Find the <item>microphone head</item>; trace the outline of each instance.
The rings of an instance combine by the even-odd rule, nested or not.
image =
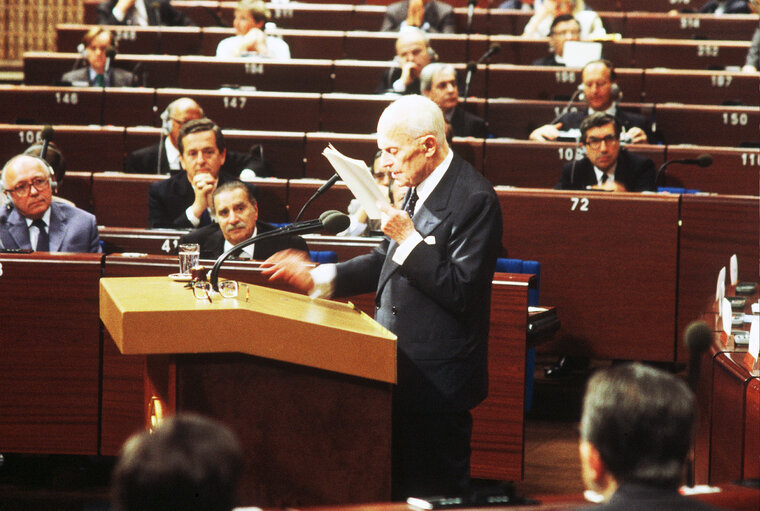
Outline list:
[[[117,51],[115,47],[113,46],[109,46],[106,50],[106,57],[111,59],[116,56]]]
[[[161,5],[159,1],[154,1],[150,3],[150,8],[153,10],[160,10]]]
[[[319,221],[324,223],[324,222],[327,218],[328,217],[334,214],[340,214],[340,212],[336,210],[328,210],[319,215]]]
[[[698,320],[689,324],[684,333],[684,343],[692,354],[700,354],[707,350],[713,339],[713,333],[709,326],[704,321]]]
[[[490,50],[491,54],[495,54],[499,52],[501,48],[501,45],[498,43],[493,43],[489,48],[489,52]]]
[[[348,215],[335,211],[328,211],[329,214],[323,219],[321,214],[320,218],[323,223],[323,230],[330,234],[336,234],[343,231],[349,227],[350,221]]]
[[[54,128],[50,125],[45,125],[41,131],[41,139],[48,142],[52,141],[54,137]]]
[[[709,154],[705,153],[700,155],[696,158],[697,162],[697,165],[701,167],[709,167],[713,162],[713,157]]]

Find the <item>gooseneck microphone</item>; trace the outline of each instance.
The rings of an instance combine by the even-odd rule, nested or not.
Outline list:
[[[296,222],[272,231],[266,232],[244,241],[236,245],[221,255],[214,264],[210,273],[209,280],[214,290],[218,291],[218,273],[221,266],[226,259],[232,254],[258,241],[275,237],[299,234],[304,234],[323,230],[330,234],[336,234],[348,228],[350,224],[350,219],[347,215],[335,210],[329,210],[322,213],[318,219],[301,222]]]
[[[157,30],[156,53],[161,55],[162,51],[162,32],[161,25],[162,27],[161,10],[161,3],[158,1],[154,1],[149,5],[154,14],[156,23]]]
[[[657,171],[656,179],[656,183],[660,183],[661,176],[665,174],[665,170],[669,165],[677,163],[679,164],[694,165],[705,168],[713,164],[713,158],[710,154],[704,153],[695,158],[675,159],[664,162]]]
[[[472,26],[474,11],[474,9],[477,3],[477,0],[468,0],[467,21],[467,28],[466,33],[471,35],[472,31]]]
[[[478,59],[477,64],[481,64],[485,63],[494,55],[500,51],[501,47],[499,43],[491,44],[487,51]]]
[[[50,125],[45,125],[42,130],[41,133],[42,144],[40,152],[40,159],[46,160],[46,156],[48,148],[50,143],[54,137],[54,128]]]
[[[469,91],[472,77],[477,70],[477,65],[485,63],[494,55],[500,51],[501,47],[499,43],[493,43],[488,49],[477,61],[469,61],[466,68],[466,75],[463,95],[465,99],[469,96]]]
[[[295,218],[295,222],[298,222],[306,209],[315,199],[324,193],[330,188],[339,180],[340,180],[340,176],[336,173],[317,189],[315,193],[308,199],[299,212]]]

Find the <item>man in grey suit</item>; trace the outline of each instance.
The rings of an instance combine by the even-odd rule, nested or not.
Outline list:
[[[3,168],[0,183],[7,200],[6,206],[0,212],[0,248],[13,249],[29,249],[48,252],[101,252],[96,221],[93,215],[63,202],[53,201],[52,190],[53,171],[47,163],[37,157],[25,155],[19,155],[10,159]]]
[[[641,510],[655,510],[671,511],[682,510],[707,511],[715,508],[679,494],[678,489],[681,483],[687,456],[690,451],[696,428],[697,409],[695,396],[685,383],[675,376],[639,363],[625,363],[596,372],[589,381],[584,399],[580,429],[581,437],[579,447],[583,480],[587,489],[599,496],[605,503],[599,506],[588,507],[586,511]]]
[[[106,70],[108,58],[108,49],[114,47],[114,33],[103,27],[93,27],[82,37],[82,45],[87,62],[87,66],[65,73],[59,81],[77,86],[92,86],[129,87],[138,85],[138,77],[132,73],[115,67],[111,65]]]
[[[403,209],[395,209],[388,204],[378,203],[387,220],[382,227],[386,237],[375,251],[336,265],[324,264],[310,272],[303,257],[283,251],[268,260],[272,266],[264,271],[274,279],[283,280],[312,296],[341,297],[375,291],[375,320],[398,336],[397,383],[393,398],[392,475],[393,498],[460,493],[468,489],[472,421],[470,410],[486,397],[488,388],[487,357],[491,284],[502,233],[502,218],[499,202],[491,184],[468,163],[452,152],[445,138],[445,123],[440,108],[427,98],[409,94],[389,105],[380,117],[377,129],[381,164],[400,186],[409,187]]]
[[[431,0],[404,0],[388,5],[380,31],[395,31],[408,26],[417,27],[427,32],[436,33],[456,33],[456,26],[453,8],[443,1]]]

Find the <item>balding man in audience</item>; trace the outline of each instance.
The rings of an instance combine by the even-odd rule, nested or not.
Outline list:
[[[605,112],[617,118],[623,129],[625,141],[629,143],[647,143],[651,125],[644,116],[626,111],[621,110],[617,105],[623,95],[616,82],[616,75],[614,66],[609,60],[597,60],[589,63],[583,68],[582,75],[583,94],[588,107],[584,109],[573,111],[569,111],[560,117],[556,123],[544,125],[531,132],[529,138],[536,141],[557,140],[564,133],[579,129],[584,118],[595,112]]]
[[[385,72],[383,79],[376,92],[381,93],[404,94],[421,94],[419,75],[424,67],[438,59],[437,55],[430,45],[426,34],[418,28],[405,28],[399,35],[396,42],[396,56],[394,60],[394,66]]]
[[[97,6],[98,24],[107,25],[120,25],[153,26],[163,25],[168,26],[195,26],[194,22],[182,12],[172,6],[170,0],[104,0]]]
[[[394,31],[408,27],[415,27],[427,32],[440,33],[455,33],[456,25],[453,8],[448,4],[442,1],[432,0],[404,0],[388,5],[380,31]]]
[[[8,249],[23,249],[47,252],[101,252],[96,220],[93,215],[66,203],[53,200],[52,183],[54,175],[52,168],[42,159],[27,155],[19,155],[10,159],[3,168],[0,183],[7,204],[0,212],[0,247]]]
[[[182,413],[164,420],[151,431],[144,431],[131,436],[124,445],[113,472],[111,488],[113,510],[118,511],[230,511],[235,507],[237,488],[245,464],[243,451],[239,440],[229,428],[215,420],[188,413]]]
[[[220,128],[209,119],[203,118],[186,122],[179,131],[178,143],[183,170],[164,180],[152,183],[149,190],[149,228],[165,228],[186,229],[207,225],[212,222],[211,211],[211,196],[218,185],[235,178],[219,172],[226,158],[225,140]]]
[[[587,489],[600,497],[606,503],[585,508],[587,511],[642,510],[674,511],[678,510],[709,511],[716,509],[696,500],[680,495],[678,491],[695,434],[697,413],[695,396],[685,383],[675,376],[638,363],[625,363],[598,371],[589,380],[584,399],[580,430],[581,436],[579,447],[583,479]]]
[[[488,138],[488,132],[486,123],[483,119],[469,112],[459,105],[459,94],[456,70],[451,64],[433,63],[426,66],[420,74],[420,83],[423,94],[437,104],[443,112],[445,120],[451,127],[452,136],[462,137]]]
[[[187,121],[204,118],[204,112],[201,106],[193,99],[186,97],[182,97],[171,102],[161,115],[163,135],[162,141],[156,144],[136,150],[129,154],[125,168],[125,172],[132,173],[143,173],[176,174],[182,170],[178,145],[178,140],[180,129]],[[228,150],[221,172],[231,176],[243,179],[249,179],[255,177],[265,177],[269,175],[269,168],[261,156],[253,154],[255,147],[247,154]]]
[[[217,222],[195,230],[181,237],[179,243],[197,243],[200,247],[200,257],[206,259],[215,259],[239,243],[263,233],[273,231],[276,227],[259,220],[257,201],[248,185],[240,181],[232,181],[219,186],[212,194],[213,208]],[[289,235],[260,240],[240,250],[234,257],[240,259],[264,260],[281,250],[292,249],[308,252],[307,243],[299,236]]]
[[[564,164],[560,181],[557,185],[556,189],[597,189],[613,191],[625,191],[636,192],[656,190],[656,173],[653,161],[621,148],[620,135],[621,129],[618,119],[603,112],[597,112],[584,119],[580,128],[582,142],[586,153],[584,157]]]
[[[395,209],[385,202],[377,205],[388,218],[383,227],[386,238],[373,252],[336,265],[324,264],[309,272],[305,257],[282,251],[270,259],[269,274],[315,296],[347,296],[375,291],[376,295],[376,321],[398,336],[397,384],[393,394],[392,471],[393,499],[405,499],[410,496],[461,494],[469,489],[471,421],[470,409],[482,401],[487,393],[487,353],[491,284],[502,233],[502,218],[499,202],[492,185],[478,171],[451,150],[445,138],[445,123],[439,106],[422,96],[404,96],[387,107],[377,125],[381,164],[399,185],[409,187],[403,209]]]

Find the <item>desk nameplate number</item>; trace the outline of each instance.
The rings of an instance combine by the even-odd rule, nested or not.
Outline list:
[[[589,204],[590,202],[588,198],[584,197],[571,197],[571,211],[578,211],[585,212],[589,211]]]

